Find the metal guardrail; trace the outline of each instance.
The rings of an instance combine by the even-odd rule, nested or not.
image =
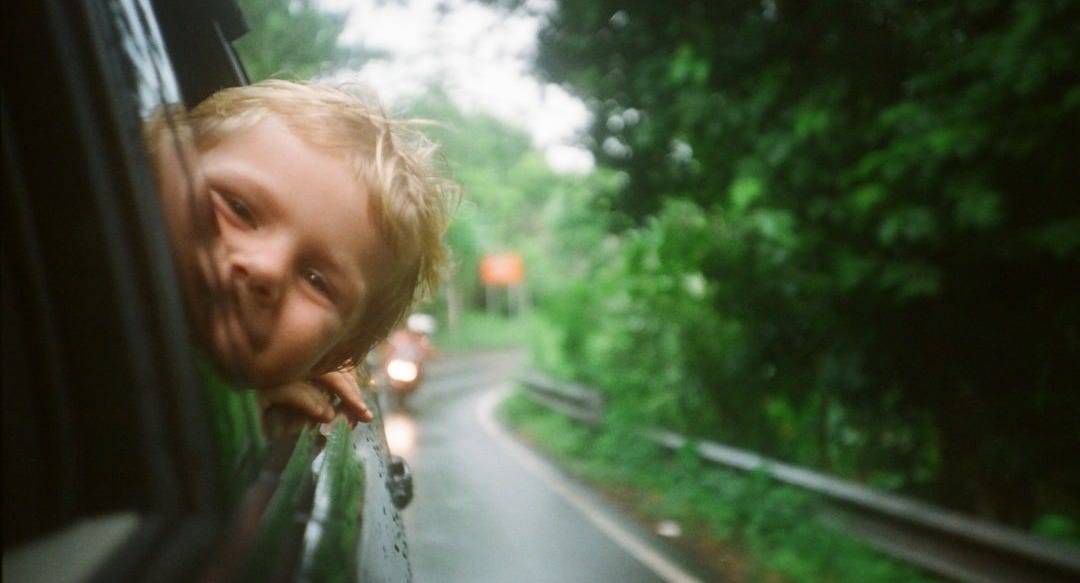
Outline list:
[[[823,524],[852,534],[888,554],[948,578],[976,583],[1021,582],[1080,582],[1080,549],[1034,536],[1028,533],[910,499],[886,493],[858,484],[764,457],[755,453],[708,441],[691,439],[669,431],[650,430],[644,432],[647,438],[668,449],[693,448],[702,459],[726,467],[747,471],[763,471],[777,481],[819,494],[832,503],[830,510],[821,517]],[[603,422],[603,402],[599,392],[585,387],[561,383],[532,371],[520,379],[530,399],[595,427]]]
[[[528,388],[527,396],[534,401],[569,417],[585,423],[591,426],[597,426],[602,423],[603,413],[603,398],[599,392],[579,385],[557,382],[535,371],[524,373],[521,380]]]

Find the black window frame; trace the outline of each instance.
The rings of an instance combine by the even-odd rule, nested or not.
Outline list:
[[[116,0],[112,1],[18,0],[2,3],[5,64],[2,84],[3,220],[4,543],[6,552],[101,516],[124,514],[135,516],[135,529],[95,573],[99,580],[141,579],[152,573],[155,580],[186,579],[206,564],[228,517],[206,407],[205,387],[196,363],[142,135],[144,106],[138,95],[146,73],[168,82],[179,81],[184,101],[195,102],[216,88],[247,81],[228,41],[243,29],[239,11],[231,1]],[[152,49],[159,33],[169,39],[170,59],[133,66],[131,52],[148,42]],[[186,70],[173,78],[172,66]]]

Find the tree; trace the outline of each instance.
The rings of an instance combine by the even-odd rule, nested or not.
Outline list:
[[[407,107],[410,115],[420,119],[436,120],[424,130],[441,148],[448,162],[452,177],[463,188],[463,202],[456,216],[450,239],[457,272],[451,284],[473,307],[483,305],[483,292],[478,279],[480,257],[487,253],[513,251],[525,254],[530,291],[534,294],[544,294],[557,270],[550,265],[552,256],[562,256],[547,246],[560,244],[553,237],[553,225],[542,218],[558,216],[557,221],[575,212],[576,207],[566,208],[569,193],[582,193],[589,178],[559,175],[553,171],[533,145],[526,131],[484,113],[467,113],[460,110],[440,88],[433,87]]]
[[[315,0],[240,0],[240,4],[251,30],[235,43],[252,80],[274,77],[307,79],[348,62],[356,63],[371,56],[358,47],[343,47],[338,42],[346,22],[346,14],[325,11],[317,7]]]
[[[662,229],[670,200],[688,200],[700,208],[712,240],[689,269],[701,271],[729,340],[705,339],[682,347],[724,365],[692,370],[686,387],[700,384],[712,392],[714,406],[773,424],[767,432],[732,430],[732,435],[779,447],[784,425],[814,430],[817,462],[840,471],[871,473],[887,466],[911,486],[932,477],[928,493],[950,504],[1023,525],[1050,508],[1080,516],[1080,471],[1055,462],[1080,446],[1075,416],[1080,409],[1080,298],[1074,282],[1080,266],[1080,175],[1072,141],[1080,132],[1080,82],[1073,66],[1080,58],[1080,3],[1071,0],[917,4],[895,0],[739,1],[559,0],[540,38],[538,66],[545,75],[586,98],[595,117],[589,136],[597,161],[627,177],[613,207],[628,219],[611,223],[633,238]]]

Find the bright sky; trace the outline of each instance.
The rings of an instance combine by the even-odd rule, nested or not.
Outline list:
[[[536,146],[544,151],[550,164],[557,170],[570,172],[590,170],[593,164],[592,156],[580,144],[578,136],[583,133],[588,121],[588,113],[583,103],[556,85],[543,83],[530,72],[541,18],[522,13],[510,13],[469,0],[320,0],[320,4],[331,10],[351,10],[342,41],[389,52],[390,59],[369,63],[357,72],[343,75],[370,86],[388,103],[420,92],[431,83],[439,80],[457,105],[467,111],[484,111],[529,131]],[[545,0],[530,0],[530,5],[541,10],[549,3]]]

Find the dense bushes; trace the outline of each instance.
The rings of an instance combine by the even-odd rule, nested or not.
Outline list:
[[[561,374],[603,389],[610,411],[633,425],[664,426],[695,435],[732,442],[773,455],[855,476],[872,468],[874,478],[891,487],[916,479],[928,480],[934,469],[928,446],[929,427],[915,419],[900,419],[890,393],[874,412],[858,411],[843,394],[860,389],[856,363],[830,340],[829,313],[817,290],[798,290],[798,281],[809,277],[795,264],[773,260],[785,244],[784,220],[763,212],[740,215],[704,211],[688,200],[670,200],[645,226],[627,231],[598,258],[595,269],[546,301],[544,313],[558,325],[559,344],[547,347],[563,355]],[[559,362],[549,355],[541,355],[537,362]],[[718,264],[729,274],[719,277],[714,270]]]
[[[549,77],[585,96],[596,118],[590,136],[599,163],[617,172],[622,184],[611,201],[611,239],[588,254],[588,267],[539,298],[557,333],[561,356],[544,355],[543,361],[606,391],[615,415],[715,437],[1027,527],[1045,513],[1080,518],[1080,467],[1065,462],[1080,446],[1080,292],[1080,172],[1074,140],[1080,133],[1079,2],[989,1],[929,5],[886,0],[814,2],[677,2],[560,0],[541,38],[539,64]]]

